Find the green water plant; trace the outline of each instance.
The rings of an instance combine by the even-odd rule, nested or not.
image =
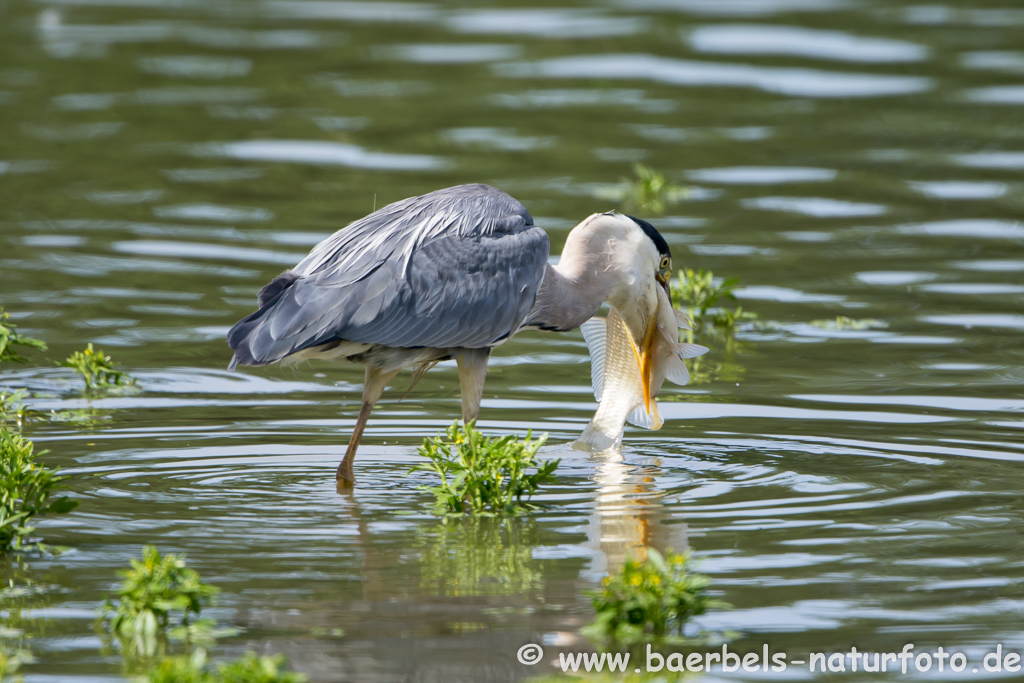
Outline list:
[[[100,350],[94,348],[90,342],[84,350],[75,352],[63,362],[61,366],[73,368],[84,380],[87,392],[118,387],[134,386],[135,380],[126,372],[117,370],[111,358]]]
[[[0,427],[0,552],[26,548],[26,539],[34,529],[29,523],[33,518],[44,515],[65,513],[74,509],[78,502],[64,496],[57,498],[52,495],[63,487],[62,482],[66,479],[58,474],[59,470],[47,468],[37,461],[33,442],[4,427]]]
[[[140,654],[149,655],[156,653],[161,640],[168,635],[181,639],[208,634],[214,630],[214,623],[210,620],[191,621],[201,614],[203,608],[209,606],[219,591],[216,587],[203,582],[196,571],[186,566],[185,557],[172,554],[162,555],[155,546],[144,546],[142,559],[131,559],[131,569],[119,572],[123,580],[116,592],[116,605],[109,598],[100,608],[98,621],[102,624],[109,615],[106,625],[109,632],[137,650]]]
[[[0,428],[16,431],[20,431],[28,419],[30,410],[23,402],[27,395],[26,390],[17,390],[9,392],[0,391]]]
[[[733,329],[737,323],[746,320],[755,320],[758,318],[757,314],[749,311],[745,311],[741,305],[733,309],[721,309],[712,316],[712,321],[715,327],[726,329]]]
[[[303,683],[309,679],[302,673],[284,671],[287,659],[284,655],[262,656],[249,652],[238,660],[225,664],[219,665],[216,676],[213,680],[217,683]]]
[[[740,285],[740,279],[733,277],[717,280],[712,271],[686,269],[678,270],[676,279],[670,282],[670,289],[673,305],[685,309],[697,327],[709,319],[714,327],[730,332],[739,321],[757,319],[757,314],[744,310],[741,305],[731,309],[720,306],[724,299],[735,301],[734,291]]]
[[[17,347],[32,348],[39,350],[44,350],[48,347],[43,341],[17,333],[16,326],[11,320],[10,314],[5,312],[0,306],[0,362],[13,362],[24,363],[28,361],[18,352]]]
[[[816,327],[827,330],[846,330],[861,331],[871,329],[885,328],[887,325],[884,321],[876,319],[853,319],[846,316],[838,316],[833,320],[827,319],[811,321],[810,325]]]
[[[663,173],[641,164],[634,165],[635,180],[624,180],[625,189],[623,200],[623,209],[628,212],[649,215],[660,215],[664,213],[667,204],[677,202],[684,198],[688,191],[685,187],[679,186],[668,180]]]
[[[710,309],[716,306],[720,299],[735,299],[733,292],[738,287],[740,282],[738,278],[726,278],[716,283],[713,272],[701,269],[697,270],[686,268],[678,271],[676,280],[670,283],[671,294],[674,306],[685,308],[693,320],[697,322],[706,317]]]
[[[429,461],[414,467],[412,471],[434,472],[442,480],[438,485],[419,487],[434,494],[436,500],[435,511],[442,516],[467,514],[493,516],[518,514],[538,507],[529,501],[543,484],[553,480],[553,474],[559,463],[559,459],[542,461],[537,458],[537,452],[547,439],[546,433],[534,441],[529,431],[524,441],[513,435],[496,438],[487,437],[477,430],[473,421],[463,427],[456,421],[446,432],[447,440],[442,435],[424,440],[418,453]]]
[[[711,580],[707,577],[690,571],[689,556],[668,551],[665,556],[652,548],[647,548],[645,560],[627,558],[619,570],[605,578],[600,589],[591,595],[596,616],[593,621],[582,629],[581,633],[603,647],[619,647],[630,649],[643,644],[681,644],[689,642],[683,635],[685,627],[691,619],[704,613],[709,607],[716,606],[706,592]]]
[[[34,662],[35,659],[30,650],[20,646],[14,647],[9,647],[5,644],[0,645],[0,682],[5,683],[20,683],[24,680],[18,673],[22,665]]]
[[[284,670],[287,660],[284,655],[260,656],[252,652],[247,653],[239,659],[232,662],[220,664],[215,667],[209,665],[206,651],[198,647],[189,656],[169,657],[162,658],[144,675],[137,678],[137,683],[304,683],[309,679],[303,674]]]

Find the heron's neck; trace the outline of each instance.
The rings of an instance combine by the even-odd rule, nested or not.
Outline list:
[[[596,314],[603,302],[608,299],[614,285],[607,277],[600,277],[607,270],[594,258],[581,258],[576,254],[563,253],[558,266],[548,265],[534,305],[525,324],[539,327],[546,330],[567,331],[578,327]]]

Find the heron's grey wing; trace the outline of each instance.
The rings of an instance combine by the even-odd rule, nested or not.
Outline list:
[[[481,348],[492,345],[516,333],[533,305],[544,274],[549,248],[548,236],[540,228],[532,227],[517,233],[470,238],[448,235],[437,238],[421,246],[411,257],[407,278],[394,297],[383,291],[367,301],[338,333],[338,339],[400,347]]]
[[[533,219],[522,204],[504,192],[486,185],[474,184],[451,187],[393,203],[343,228],[319,244],[293,270],[301,276],[314,279],[320,284],[346,285],[363,280],[382,264],[391,260],[400,260],[403,270],[419,246],[436,237],[451,234],[467,237],[520,232],[533,224]]]
[[[549,247],[548,240],[521,204],[503,192],[487,186],[475,185],[450,188],[392,204],[345,228],[321,243],[295,269],[280,276],[261,293],[261,309],[238,323],[227,335],[237,363],[268,364],[302,349],[339,340],[395,346],[484,347],[515,333],[527,314],[542,280]]]

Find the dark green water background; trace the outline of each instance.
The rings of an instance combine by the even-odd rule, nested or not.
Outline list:
[[[5,0],[0,11],[0,301],[26,330],[51,344],[34,367],[6,367],[0,383],[32,388],[36,410],[94,409],[95,425],[37,422],[27,431],[70,476],[78,511],[40,525],[47,540],[74,548],[62,558],[29,561],[35,579],[59,587],[46,596],[27,681],[43,683],[120,680],[120,658],[101,653],[90,620],[121,569],[145,542],[179,552],[223,593],[214,617],[245,630],[212,650],[214,657],[283,652],[315,682],[511,682],[550,670],[516,663],[519,645],[579,647],[572,635],[590,616],[586,592],[637,543],[692,548],[720,596],[735,608],[705,616],[702,626],[742,632],[733,648],[791,652],[947,647],[979,657],[997,644],[1024,651],[1022,525],[1024,266],[1024,5],[996,0],[934,4],[887,0],[641,0],[548,4],[302,0]],[[455,366],[435,368],[402,403],[403,378],[376,410],[356,466],[359,485],[349,498],[335,493],[333,474],[358,408],[361,369],[350,365],[228,371],[224,331],[252,308],[258,288],[331,232],[387,202],[461,182],[489,182],[517,196],[551,234],[555,254],[578,219],[616,206],[606,186],[630,175],[638,160],[695,189],[657,223],[683,264],[743,278],[740,303],[761,318],[740,328],[735,349],[713,348],[700,384],[665,391],[661,432],[628,429],[621,461],[604,461],[566,448],[595,410],[582,335],[522,334],[495,353],[480,421],[489,432],[549,431],[545,456],[563,458],[547,510],[500,528],[443,527],[430,513],[422,475],[405,476],[420,441],[460,415]],[[90,340],[103,347],[140,379],[142,394],[85,401],[71,372],[52,364]],[[830,331],[808,323],[837,316],[882,319],[883,329]],[[807,680],[805,670],[756,680]]]

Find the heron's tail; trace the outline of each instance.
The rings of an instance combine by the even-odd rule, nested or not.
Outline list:
[[[287,290],[301,277],[289,269],[278,276],[261,290],[258,297],[259,309],[234,325],[226,336],[228,345],[235,352],[228,369],[234,371],[238,365],[260,366],[267,365],[280,360],[294,349],[289,345],[281,344],[279,340],[273,339],[265,324],[273,315],[278,304]]]

